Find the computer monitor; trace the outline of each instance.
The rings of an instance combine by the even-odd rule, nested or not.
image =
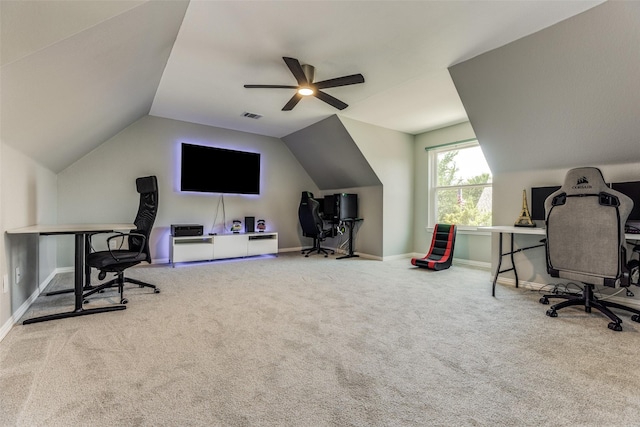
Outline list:
[[[323,212],[325,220],[333,220],[336,216],[336,203],[334,195],[326,195],[323,199]]]
[[[532,220],[545,220],[545,210],[544,205],[546,198],[554,192],[561,188],[561,186],[547,186],[543,187],[531,187],[531,205],[530,214]]]
[[[626,195],[632,199],[634,203],[634,207],[628,217],[627,222],[633,222],[640,221],[640,181],[630,181],[628,182],[622,182],[612,183],[611,186],[612,189],[620,192]]]

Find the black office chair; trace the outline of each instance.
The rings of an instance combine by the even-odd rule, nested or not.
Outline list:
[[[106,239],[108,250],[100,251],[92,251],[87,255],[86,264],[91,267],[99,270],[99,280],[104,280],[107,273],[116,273],[116,278],[95,287],[89,291],[84,293],[84,298],[111,287],[118,287],[122,304],[127,304],[127,300],[123,294],[125,282],[133,283],[141,287],[148,287],[153,289],[155,294],[161,291],[154,285],[124,276],[124,270],[144,262],[151,263],[151,257],[149,245],[149,237],[158,211],[158,195],[157,178],[153,176],[136,178],[136,185],[140,198],[139,208],[134,223],[137,228],[127,233],[118,233]],[[112,249],[111,242],[117,241],[117,249]],[[125,239],[129,245],[124,247]]]
[[[610,308],[625,310],[634,313],[630,319],[640,323],[640,311],[623,305],[596,297],[594,293],[594,286],[617,287],[628,287],[632,281],[626,259],[624,228],[625,222],[633,206],[633,201],[622,193],[611,189],[606,185],[600,169],[587,167],[572,169],[566,175],[563,186],[545,200],[547,272],[552,276],[584,283],[582,291],[578,294],[560,294],[544,295],[539,302],[543,304],[549,304],[549,298],[560,298],[565,300],[550,307],[545,314],[551,317],[558,317],[557,310],[574,305],[584,306],[585,312],[590,313],[593,307],[612,320],[607,326],[614,331],[622,331],[622,321]]]
[[[320,214],[320,202],[314,198],[311,192],[303,191],[298,211],[299,219],[304,237],[312,237],[314,241],[313,247],[301,250],[306,257],[313,253],[324,254],[325,257],[328,257],[328,250],[334,255],[335,251],[327,248],[323,248],[320,244],[333,234],[333,229],[324,229],[324,222]]]

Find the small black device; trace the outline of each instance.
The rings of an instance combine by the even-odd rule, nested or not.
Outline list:
[[[251,233],[255,231],[255,217],[251,216],[249,217],[245,217],[245,232],[247,233]]]
[[[175,237],[194,236],[203,236],[203,226],[198,224],[171,224],[171,235]]]

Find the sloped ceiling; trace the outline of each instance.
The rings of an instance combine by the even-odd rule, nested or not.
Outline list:
[[[451,67],[450,73],[493,173],[515,171],[640,162],[640,2],[624,1],[609,1],[597,7],[529,36]]]
[[[282,138],[284,142],[308,173],[320,190],[381,185],[381,182],[338,117],[335,115]]]
[[[252,90],[243,88],[243,83],[291,83],[292,76],[280,57],[290,55],[315,66],[317,80],[355,73],[365,74],[365,84],[326,90],[350,105],[339,114],[365,123],[413,134],[468,120],[447,69],[452,64],[473,57],[554,24],[603,2],[596,1],[412,1],[292,1],[88,1],[84,0],[4,1],[0,1],[1,35],[1,91],[0,139],[57,173],[146,114],[277,137],[286,136],[336,114],[337,110],[316,99],[304,100],[290,113],[280,111],[292,93],[275,90]],[[262,114],[264,118],[252,121],[241,116],[244,111]],[[310,13],[314,19],[301,20]]]
[[[337,113],[348,118],[411,134],[466,121],[466,115],[447,71],[449,66],[537,31],[600,3],[590,1],[304,1],[192,1],[188,9],[151,110],[151,115],[277,137],[283,137]],[[357,73],[365,75],[364,83],[325,90],[350,105],[341,112],[313,97],[304,99],[291,111],[280,111],[293,94],[292,89],[245,89],[243,84],[270,84],[289,85],[297,83],[283,60],[283,56],[293,57],[316,68],[316,81]],[[259,120],[246,119],[242,115],[244,111],[263,115]]]
[[[157,88],[187,7],[188,1],[174,1],[163,2],[2,2],[2,69],[0,82],[2,90],[0,123],[2,142],[13,146],[55,172],[60,171],[138,119],[149,113]]]

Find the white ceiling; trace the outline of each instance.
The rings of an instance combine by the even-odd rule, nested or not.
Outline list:
[[[2,142],[17,147],[57,173],[145,114],[278,137],[283,137],[337,113],[355,120],[414,134],[468,120],[448,71],[450,66],[523,37],[602,3],[598,1],[193,1],[187,3],[175,1],[73,1],[15,2],[2,0]],[[341,112],[317,99],[304,99],[290,112],[280,110],[293,94],[289,89],[244,89],[243,84],[296,84],[282,57],[289,56],[316,67],[316,81],[362,72],[366,83],[325,90],[350,106]],[[264,115],[259,121],[242,117],[244,111]]]
[[[150,114],[277,137],[282,137],[336,113],[357,120],[408,133],[414,134],[468,120],[447,69],[449,66],[530,34],[600,3],[583,1],[378,1],[244,2],[191,1],[153,103]],[[243,84],[272,84],[295,85],[296,81],[282,59],[285,55],[316,67],[316,81],[357,73],[364,74],[365,84],[329,89],[325,91],[350,105],[342,112],[315,98],[304,99],[291,111],[280,111],[295,91],[288,89],[245,89]],[[259,121],[242,117],[243,111],[264,115]]]

